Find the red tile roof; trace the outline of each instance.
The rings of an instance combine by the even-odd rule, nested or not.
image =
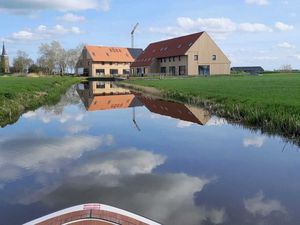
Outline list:
[[[161,58],[177,56],[185,55],[185,54],[190,48],[199,38],[203,33],[204,32],[199,32],[201,33],[197,33],[185,36],[175,38],[158,42],[152,43],[148,46],[140,56],[132,63],[131,67],[150,66],[153,58]]]
[[[127,48],[116,47],[96,46],[85,46],[91,57],[94,62],[125,62],[130,63],[134,61],[134,60]]]

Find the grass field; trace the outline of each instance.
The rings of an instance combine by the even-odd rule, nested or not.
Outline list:
[[[0,77],[0,126],[4,126],[11,123],[15,122],[24,111],[35,109],[44,104],[52,104],[58,101],[61,95],[73,84],[81,80],[83,78],[61,77],[46,77],[38,78],[16,77]]]
[[[203,106],[212,110],[218,115],[232,120],[242,122],[246,125],[263,128],[261,130],[273,133],[279,133],[291,137],[300,137],[300,74],[292,74],[271,74],[260,76],[225,76],[204,78],[200,77],[180,79],[148,79],[134,79],[128,82],[132,84],[154,87],[161,90],[166,97],[172,98],[180,101],[189,102]]]

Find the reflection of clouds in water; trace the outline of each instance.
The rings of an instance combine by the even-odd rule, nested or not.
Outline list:
[[[100,152],[96,154],[97,158],[93,155],[87,159],[87,163],[82,164],[71,170],[71,176],[78,176],[89,175],[93,174],[98,176],[101,175],[133,175],[140,174],[151,173],[153,169],[160,165],[164,163],[165,157],[158,155],[145,151],[133,149],[126,150],[117,151],[109,152]]]
[[[214,117],[211,117],[207,123],[206,122],[205,126],[220,126],[227,125],[228,123],[226,119],[213,116]]]
[[[44,111],[43,109],[39,109],[33,112],[34,111],[31,111],[26,113],[21,117],[28,119],[34,120],[39,120],[46,124],[50,123],[52,121],[58,121],[61,123],[65,123],[69,121],[82,121],[85,115],[84,113],[79,111],[76,113],[69,113],[64,111],[59,114],[57,114],[53,111]]]
[[[247,211],[252,214],[256,215],[267,216],[272,213],[272,212],[277,211],[284,213],[286,212],[285,208],[278,200],[266,199],[263,192],[261,191],[260,190],[254,197],[250,198],[244,200],[244,205]]]
[[[90,126],[86,125],[78,124],[69,124],[71,125],[67,125],[65,128],[66,131],[72,134],[77,134],[82,132],[87,131],[90,129]]]
[[[0,167],[1,171],[0,178],[0,182],[12,180],[17,178],[27,171],[50,172],[58,170],[61,164],[64,164],[71,160],[77,159],[85,152],[94,150],[101,145],[111,144],[113,138],[109,135],[101,137],[89,136],[79,136],[55,137],[45,137],[41,136],[39,137],[33,136],[5,139],[0,141]]]
[[[179,128],[186,128],[192,126],[193,124],[194,123],[190,122],[179,120],[177,123],[176,127]]]
[[[258,137],[245,138],[243,139],[243,143],[244,147],[250,147],[261,148],[263,146],[265,139],[265,137],[257,136]]]
[[[91,201],[105,203],[129,210],[166,223],[166,224],[181,225],[199,224],[204,221],[209,221],[216,225],[224,221],[225,215],[225,210],[196,206],[194,202],[194,193],[201,191],[204,187],[210,183],[211,179],[195,177],[184,174],[154,174],[153,170],[165,162],[165,157],[148,151],[134,149],[125,149],[117,151],[90,151],[103,144],[110,144],[109,137],[92,137],[78,136],[76,137],[69,137],[53,140],[42,138],[35,140],[29,138],[18,140],[5,140],[1,142],[0,147],[7,150],[1,152],[1,168],[7,167],[16,168],[18,173],[24,168],[29,168],[37,173],[31,185],[22,189],[21,193],[8,197],[10,202],[29,205],[34,203],[42,202],[50,206],[54,206],[58,209],[77,204]],[[8,165],[2,163],[15,156],[15,160]],[[63,166],[69,158],[74,163],[69,163],[67,167]],[[84,152],[88,153],[78,161],[78,159]],[[25,146],[25,149],[20,150],[20,146]]]
[[[100,202],[112,205],[132,211],[167,224],[180,225],[184,224],[187,225],[198,224],[206,220],[210,221],[214,224],[219,224],[225,221],[225,209],[210,209],[203,207],[199,207],[194,204],[194,193],[202,190],[204,186],[210,182],[209,179],[194,177],[183,174],[171,174],[159,175],[151,174],[121,175],[109,175],[74,177],[69,179],[54,191],[43,197],[42,201],[47,204],[64,207],[68,205],[73,205],[81,202],[92,201]],[[82,182],[84,180],[89,182]],[[114,179],[114,185],[112,185]]]

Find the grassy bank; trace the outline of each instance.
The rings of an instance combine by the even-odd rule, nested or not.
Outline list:
[[[271,133],[278,133],[291,138],[300,137],[300,74],[280,74],[270,74],[262,76],[228,76],[212,77],[208,78],[200,77],[180,79],[134,79],[128,82],[132,84],[153,87],[161,90],[164,96],[170,98],[199,105],[209,109],[218,115],[237,122],[241,122],[248,126],[261,128],[263,131]]]
[[[37,78],[15,77],[0,77],[0,126],[5,126],[5,125],[13,123],[18,120],[21,114],[26,111],[35,109],[45,104],[53,104],[57,102],[62,94],[73,84],[81,80],[83,78],[63,77],[47,77]]]

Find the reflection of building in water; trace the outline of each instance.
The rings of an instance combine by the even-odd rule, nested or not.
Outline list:
[[[201,125],[205,125],[208,121],[210,118],[210,113],[207,111],[197,107],[191,106],[187,104],[183,104],[161,100],[159,100],[139,95],[138,98],[148,109],[149,110],[154,113],[167,116],[189,122],[196,123]]]
[[[80,84],[77,89],[77,91],[86,108],[88,111],[105,110],[115,109],[128,108],[137,106],[141,106],[141,104],[136,98],[133,94],[131,94],[129,90],[123,88],[117,87],[114,83],[110,82],[92,81],[86,83]]]
[[[140,94],[133,94],[127,89],[121,88],[116,85],[112,82],[92,81],[78,85],[77,91],[87,110],[88,111],[107,110],[118,109],[122,109],[140,106],[144,106],[150,111],[154,113],[167,116],[185,121],[194,123],[202,125],[206,124],[210,118],[210,114],[205,110],[187,104],[183,104],[174,102],[165,101],[143,96]],[[133,113],[133,120],[135,123],[135,110]]]

